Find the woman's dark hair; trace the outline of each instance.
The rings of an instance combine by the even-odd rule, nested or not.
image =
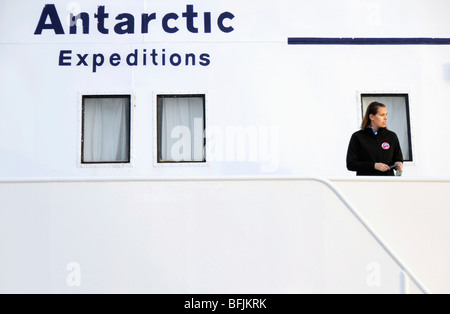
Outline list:
[[[367,128],[367,127],[371,125],[370,115],[375,115],[378,113],[378,109],[381,107],[385,108],[387,106],[383,104],[375,101],[370,104],[367,109],[363,119],[362,121],[361,128],[363,130]]]

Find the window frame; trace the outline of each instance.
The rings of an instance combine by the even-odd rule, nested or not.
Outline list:
[[[399,91],[388,92],[384,91],[385,92],[362,92],[358,93],[358,104],[359,118],[361,122],[365,113],[364,110],[363,98],[368,97],[404,97],[405,101],[406,110],[407,128],[407,133],[409,145],[408,150],[409,148],[409,159],[404,159],[404,163],[414,164],[415,162],[414,146],[413,141],[413,131],[411,117],[411,92]]]
[[[154,150],[154,167],[169,166],[208,166],[207,149],[207,94],[199,92],[200,93],[155,93],[154,96],[155,105],[154,108],[154,128],[155,134],[154,141],[155,139]],[[159,98],[202,98],[203,104],[203,145],[204,153],[202,161],[166,161],[162,160],[161,156],[162,152],[161,150],[162,136],[161,132],[162,122],[162,114],[161,116],[162,111],[159,104]]]
[[[85,93],[79,93],[80,113],[79,115],[80,119],[80,123],[79,142],[79,157],[78,161],[79,167],[114,167],[133,166],[132,148],[133,144],[133,127],[134,97],[132,93]],[[125,161],[116,161],[84,162],[84,149],[85,115],[85,99],[100,99],[102,98],[126,98],[129,100],[129,104],[128,127],[128,149],[127,153],[128,159]]]

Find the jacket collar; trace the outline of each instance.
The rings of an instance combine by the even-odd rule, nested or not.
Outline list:
[[[373,136],[375,136],[385,134],[387,129],[385,128],[379,128],[378,133],[377,131],[376,135],[372,127],[370,126],[368,126],[364,131],[364,132]]]

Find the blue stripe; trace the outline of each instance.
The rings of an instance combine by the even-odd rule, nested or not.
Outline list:
[[[301,37],[297,38],[291,37],[293,38],[288,38],[288,44],[291,45],[450,45],[450,38],[329,38],[307,37]]]

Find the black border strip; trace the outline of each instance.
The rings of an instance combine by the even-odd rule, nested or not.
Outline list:
[[[311,37],[292,37],[288,38],[288,45],[450,45],[450,38],[333,38]]]

